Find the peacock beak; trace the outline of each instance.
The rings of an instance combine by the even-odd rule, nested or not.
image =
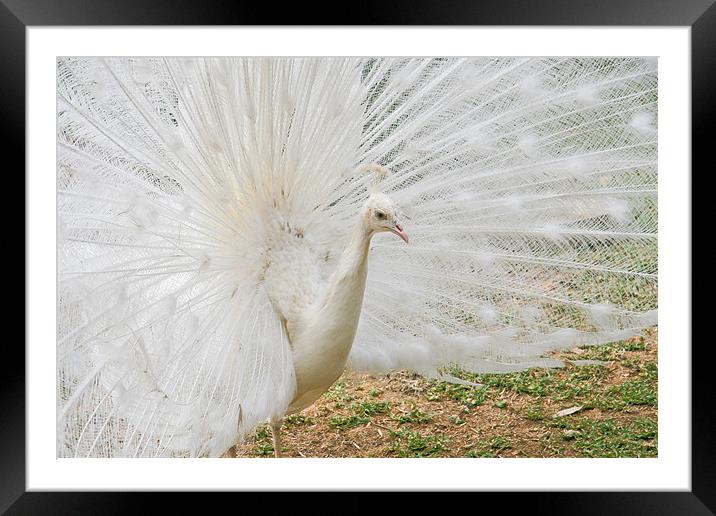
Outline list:
[[[390,229],[391,232],[397,235],[407,243],[409,243],[409,239],[408,235],[404,232],[402,225],[398,223],[395,223],[394,229]]]

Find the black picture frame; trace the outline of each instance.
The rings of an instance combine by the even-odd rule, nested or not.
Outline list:
[[[5,169],[23,191],[25,158],[25,93],[26,28],[34,26],[56,25],[320,25],[553,25],[691,26],[692,106],[692,169],[706,172],[707,145],[712,146],[708,130],[716,105],[716,8],[713,0],[554,0],[529,3],[523,0],[502,0],[498,2],[430,1],[360,2],[329,10],[324,4],[287,3],[280,5],[229,0],[195,2],[188,0],[0,0],[0,59],[3,74],[0,83],[0,121],[6,158],[18,158],[15,166]],[[684,514],[695,515],[716,513],[716,444],[716,416],[708,382],[712,365],[708,358],[711,342],[692,338],[692,342],[668,343],[692,350],[692,490],[688,492],[581,492],[479,493],[481,504],[490,496],[501,508],[518,501],[535,514]],[[11,514],[93,514],[143,512],[148,508],[148,495],[119,493],[25,492],[25,355],[19,340],[6,337],[0,395],[0,512]],[[173,510],[172,504],[187,509],[185,495],[174,493],[162,497],[162,512]],[[359,494],[353,494],[356,503],[341,504],[340,511],[360,509]],[[330,21],[317,13],[330,14]],[[414,497],[413,502],[421,503],[422,497]],[[266,503],[256,499],[266,510]]]

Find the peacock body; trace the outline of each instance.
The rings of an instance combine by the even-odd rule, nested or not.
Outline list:
[[[475,372],[504,372],[561,365],[546,352],[626,338],[657,322],[656,60],[637,58],[356,58],[295,59],[62,58],[58,62],[58,455],[64,457],[219,456],[264,420],[275,421],[314,402],[347,367],[381,374],[402,368],[459,382],[449,372],[454,366]]]

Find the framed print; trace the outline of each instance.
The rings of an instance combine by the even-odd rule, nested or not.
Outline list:
[[[240,15],[233,4],[172,3],[170,16],[163,5],[96,4],[91,12],[75,1],[32,4],[6,1],[3,11],[7,143],[17,150],[25,128],[27,333],[25,355],[17,347],[12,370],[4,387],[3,508],[18,514],[63,510],[95,512],[114,502],[125,512],[133,500],[117,493],[86,495],[82,491],[381,491],[520,491],[526,502],[559,513],[704,513],[713,511],[712,412],[705,385],[706,351],[691,335],[691,168],[703,160],[714,65],[714,8],[707,2],[668,4],[560,2],[530,11],[511,1],[495,7],[390,5],[317,27],[305,11]]]

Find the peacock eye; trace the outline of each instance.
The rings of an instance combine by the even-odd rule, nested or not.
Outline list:
[[[384,220],[386,218],[386,214],[384,212],[377,210],[376,209],[375,215],[376,213],[376,217],[380,220]]]

